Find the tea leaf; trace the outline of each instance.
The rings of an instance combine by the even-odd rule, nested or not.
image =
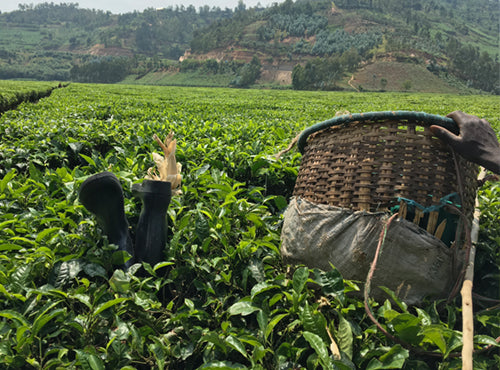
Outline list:
[[[226,343],[228,343],[230,347],[234,349],[244,356],[244,357],[248,357],[245,347],[238,338],[237,338],[233,336],[228,336],[226,339]]]
[[[419,334],[424,336],[423,341],[435,344],[443,354],[446,353],[447,346],[446,341],[444,337],[444,332],[442,328],[436,325],[431,325],[424,327],[420,330]]]
[[[90,157],[81,153],[79,153],[79,157],[80,156],[89,164],[94,167],[96,167],[96,164],[94,160]]]
[[[307,267],[298,267],[300,268],[296,269],[293,275],[293,288],[296,293],[299,294],[302,292],[308,279],[309,275],[309,271]]]
[[[274,329],[279,322],[283,319],[289,315],[285,313],[284,314],[280,314],[275,316],[271,319],[267,325],[264,335],[265,339],[269,339],[268,338],[274,330]]]
[[[321,337],[323,341],[327,342],[329,338],[326,330],[327,324],[326,320],[322,314],[317,311],[313,311],[307,301],[301,313],[301,318],[303,326],[305,331],[313,333]]]
[[[229,307],[228,311],[230,315],[241,315],[245,316],[260,310],[260,308],[253,306],[251,302],[243,301],[234,304],[230,307]]]
[[[199,369],[210,370],[223,370],[240,369],[244,369],[248,368],[243,365],[237,363],[233,363],[228,361],[212,361],[201,366]]]
[[[52,227],[54,228],[49,228],[44,230],[39,233],[38,234],[35,240],[36,242],[40,242],[46,238],[48,236],[52,234],[52,237],[54,237],[56,232],[60,231],[60,228],[58,227]]]
[[[98,306],[96,310],[93,312],[93,316],[95,317],[105,310],[110,308],[125,301],[129,300],[129,298],[119,297],[121,298],[116,298],[112,300],[106,302]]]
[[[87,353],[81,350],[76,350],[78,360],[82,369],[87,370],[104,370],[105,368],[104,364],[101,359],[97,356],[96,355]]]
[[[44,312],[36,318],[33,324],[32,331],[32,336],[36,336],[45,325],[53,320],[58,316],[62,315],[66,313],[66,310],[61,308],[61,309],[52,310],[52,311],[48,313]]]
[[[12,310],[4,310],[0,311],[0,316],[9,319],[13,320],[24,326],[31,326],[24,316],[17,312]]]
[[[338,336],[340,350],[346,354],[351,360],[353,355],[353,344],[354,340],[352,331],[350,323],[345,319],[343,315],[339,314],[339,327],[337,333],[337,338]]]
[[[375,358],[371,360],[368,364],[366,368],[367,370],[386,369],[401,369],[409,355],[409,352],[398,344],[392,347],[388,352],[381,356],[377,359]]]
[[[328,350],[326,345],[321,338],[317,335],[313,333],[305,331],[303,334],[304,337],[315,351],[324,369],[328,369],[333,370],[334,368],[331,360],[328,354]]]
[[[109,282],[110,286],[115,292],[120,293],[125,293],[129,292],[130,288],[130,282],[131,280],[129,276],[121,270],[115,270],[112,277],[110,278]]]
[[[107,276],[106,270],[101,266],[97,264],[93,263],[87,263],[83,264],[83,269],[85,273],[91,277],[102,277],[106,278]]]

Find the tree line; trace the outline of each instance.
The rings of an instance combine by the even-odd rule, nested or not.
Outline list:
[[[148,61],[125,57],[112,57],[109,56],[92,58],[72,67],[70,73],[70,80],[85,83],[115,83],[119,82],[132,73],[138,74],[144,64],[148,64],[146,67],[145,72],[155,69],[177,70],[184,73],[189,72],[200,71],[206,74],[225,74],[235,76],[229,85],[236,87],[248,87],[256,82],[260,75],[262,66],[258,57],[254,56],[250,62],[246,63],[239,61],[218,61],[214,59],[209,59],[204,61],[193,59],[186,59],[179,63],[167,62],[152,59]]]
[[[105,57],[94,59],[86,63],[79,65],[75,65],[71,68],[70,75],[71,80],[79,82],[90,83],[96,82],[103,83],[115,83],[121,81],[129,74],[131,66],[131,61],[129,58],[121,57]]]
[[[480,52],[479,48],[473,46],[468,44],[464,45],[453,39],[448,44],[447,50],[450,60],[449,67],[449,71],[455,75],[468,82],[472,87],[486,91],[493,92],[500,95],[500,63],[492,58],[487,52]]]
[[[337,84],[343,77],[346,72],[354,72],[357,68],[362,59],[356,49],[352,48],[339,55],[321,58],[317,58],[307,61],[305,65],[298,64],[293,68],[292,75],[292,87],[297,90],[338,90]]]

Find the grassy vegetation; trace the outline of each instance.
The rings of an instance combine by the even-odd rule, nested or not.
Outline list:
[[[11,27],[6,27],[2,29],[2,37],[0,42],[0,46],[5,50],[12,52],[27,51],[31,51],[35,50],[39,46],[42,41],[43,37],[38,28],[32,29],[27,29],[23,27],[15,26]]]
[[[416,369],[460,369],[460,301],[429,301],[416,309],[390,297],[383,303],[370,302],[376,316],[391,334],[414,345],[410,350],[384,336],[366,316],[362,302],[349,293],[360,288],[357,282],[345,281],[336,269],[324,271],[299,268],[290,276],[279,255],[281,215],[292,192],[301,156],[292,150],[279,160],[273,157],[307,126],[334,116],[337,111],[414,110],[443,115],[457,109],[488,119],[500,134],[500,117],[497,97],[424,94],[308,92],[143,86],[71,84],[34,104],[24,104],[0,117],[0,290],[0,367],[7,369],[30,368],[196,369],[281,369],[298,368],[316,369],[391,368]],[[183,168],[182,195],[174,196],[168,210],[169,239],[164,262],[155,266],[137,265],[125,272],[113,265],[116,247],[108,244],[94,218],[78,201],[78,187],[88,176],[108,169],[118,176],[125,192],[125,208],[133,238],[142,203],[132,196],[131,185],[142,180],[152,163],[151,152],[160,150],[152,138],[153,133],[162,136],[173,130],[178,141],[177,157]],[[500,249],[498,222],[500,186],[489,182],[481,192],[482,225],[476,268],[475,292],[497,299]],[[475,369],[492,369],[498,364],[499,308],[476,299],[476,348],[497,347],[475,355]],[[334,357],[330,350],[333,341],[338,344],[342,358]],[[316,281],[318,289],[311,289],[307,282]]]
[[[227,87],[236,76],[233,74],[209,74],[201,71],[179,72],[151,72],[142,77],[138,78],[138,76],[131,75],[124,79],[121,83],[126,84],[155,85],[178,86],[193,86],[216,87]]]
[[[477,93],[477,90],[469,88],[463,83],[456,84],[457,80],[449,80],[444,76],[437,76],[426,69],[423,65],[403,63],[394,61],[380,61],[365,66],[354,74],[354,78],[351,82],[354,86],[361,90],[376,91],[384,90],[389,91],[394,91],[429,92],[446,94],[461,93]]]

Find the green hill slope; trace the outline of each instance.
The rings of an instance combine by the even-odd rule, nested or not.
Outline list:
[[[206,7],[199,8],[179,6],[162,9],[148,9],[144,11],[117,15],[99,10],[80,9],[77,4],[70,3],[54,4],[45,3],[37,5],[21,5],[18,11],[0,14],[0,78],[60,79],[65,80],[72,79],[71,70],[74,65],[82,66],[89,64],[95,67],[106,61],[103,65],[117,70],[120,63],[114,63],[115,59],[126,58],[125,73],[119,73],[110,80],[101,82],[113,82],[132,71],[143,73],[152,68],[161,66],[160,60],[180,58],[191,41],[193,30],[205,27],[213,21],[233,16],[233,11]]]
[[[352,89],[348,80],[364,79],[362,66],[370,65],[374,75],[383,76],[384,71],[377,68],[381,59],[420,66],[411,70],[412,75],[402,76],[403,81],[426,80],[434,76],[441,83],[430,84],[432,91],[442,91],[431,86],[448,86],[450,80],[455,82],[448,88],[455,92],[470,88],[495,93],[500,92],[498,55],[499,36],[497,28],[500,15],[497,1],[485,0],[323,0],[287,0],[267,8],[257,7],[247,9],[242,1],[235,10],[204,7],[178,6],[117,15],[97,10],[79,9],[77,4],[60,4],[22,5],[18,11],[0,14],[0,78],[60,79],[87,82],[117,82],[123,80],[138,83],[145,83],[223,86],[230,84],[243,87],[253,84],[277,84],[302,89]],[[388,83],[360,83],[364,89],[402,89],[382,76]],[[254,55],[258,60],[259,70],[246,79]],[[410,90],[418,88],[416,82],[411,84]]]
[[[428,0],[404,1],[381,0],[375,1],[296,1],[288,0],[279,5],[275,5],[264,12],[247,12],[231,19],[213,23],[205,29],[194,32],[190,58],[211,59],[211,50],[233,50],[236,54],[245,49],[246,53],[256,52],[264,53],[263,59],[277,68],[284,64],[300,64],[307,67],[307,62],[315,58],[337,58],[335,63],[329,61],[329,66],[312,63],[310,68],[316,68],[313,74],[317,76],[319,69],[328,69],[329,75],[334,63],[338,72],[334,78],[325,76],[318,81],[304,82],[308,89],[321,86],[331,89],[338,88],[342,79],[353,72],[363,63],[372,63],[373,59],[382,56],[412,64],[418,64],[440,77],[451,75],[473,87],[489,91],[498,91],[498,34],[496,27],[500,15],[495,2],[486,0],[469,1],[457,0],[432,1]]]

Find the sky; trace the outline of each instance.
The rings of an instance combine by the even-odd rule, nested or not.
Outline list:
[[[56,4],[61,3],[78,3],[81,10],[86,8],[106,11],[110,11],[114,14],[132,12],[135,10],[141,11],[147,8],[161,8],[170,6],[181,5],[187,6],[192,5],[197,9],[201,6],[208,5],[211,7],[215,6],[223,9],[226,8],[234,9],[238,4],[238,0],[139,0],[68,0],[64,1],[50,0],[28,0],[24,1],[12,0],[0,0],[0,12],[9,12],[14,10],[18,10],[18,4],[31,4],[35,5],[41,3],[48,2],[52,2]],[[274,3],[280,3],[284,0],[243,0],[247,8],[256,6],[258,4],[265,7]]]

